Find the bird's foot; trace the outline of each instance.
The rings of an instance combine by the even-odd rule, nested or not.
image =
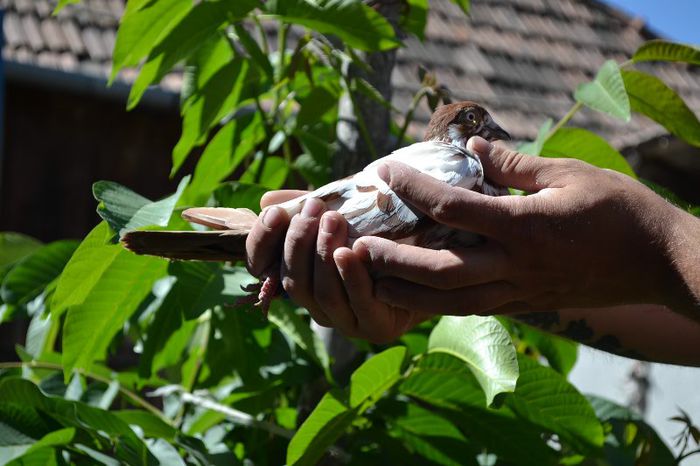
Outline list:
[[[280,280],[278,274],[263,274],[262,280],[257,283],[241,286],[242,290],[249,294],[238,299],[234,304],[235,307],[252,304],[262,310],[264,316],[267,317],[271,301],[275,297],[280,294]]]

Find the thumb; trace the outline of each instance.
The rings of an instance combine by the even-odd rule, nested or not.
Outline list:
[[[542,174],[547,168],[551,168],[552,161],[510,150],[504,147],[492,144],[481,137],[474,136],[467,143],[467,149],[479,157],[483,166],[486,178],[500,185],[519,189],[530,192],[536,192],[546,187],[542,181]]]

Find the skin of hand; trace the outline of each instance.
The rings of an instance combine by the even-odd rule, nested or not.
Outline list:
[[[481,158],[488,179],[532,193],[528,196],[491,197],[463,189],[450,187],[401,164],[386,164],[380,172],[397,194],[438,222],[484,235],[485,241],[479,246],[458,250],[430,250],[373,237],[360,238],[351,250],[345,247],[345,220],[334,212],[325,212],[322,202],[309,203],[303,213],[290,220],[281,209],[268,208],[248,238],[249,270],[257,276],[282,255],[283,286],[294,300],[308,309],[318,324],[337,327],[347,335],[363,337],[376,342],[390,341],[432,314],[494,314],[528,312],[576,307],[600,307],[631,303],[658,303],[682,312],[698,322],[700,287],[700,221],[676,208],[633,179],[571,159],[545,159],[521,155],[474,137],[468,147]],[[302,194],[280,191],[267,194],[261,203],[264,207]]]

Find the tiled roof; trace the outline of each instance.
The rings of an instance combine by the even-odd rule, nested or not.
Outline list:
[[[484,0],[472,2],[471,14],[467,18],[450,0],[432,0],[425,42],[409,36],[405,41],[407,48],[400,51],[393,77],[396,107],[406,108],[418,87],[417,68],[419,63],[437,74],[438,80],[449,88],[456,99],[472,99],[483,103],[517,139],[533,138],[546,117],[558,119],[572,106],[572,92],[576,85],[591,78],[606,59],[625,61],[638,45],[654,36],[640,21],[626,16],[595,0]],[[107,77],[119,18],[123,12],[124,0],[83,0],[80,4],[67,6],[57,17],[51,16],[53,0],[0,0],[0,5],[5,11],[3,56],[9,61],[101,77]],[[665,133],[663,128],[637,115],[629,125],[598,113],[584,110],[574,118],[574,123],[606,136],[618,147],[632,146]],[[659,76],[680,93],[697,114],[700,110],[700,70],[681,64],[645,64],[641,68]],[[416,114],[417,120],[411,129],[413,134],[420,134],[430,114],[423,105]],[[177,73],[167,76],[161,87],[172,90],[178,90],[182,79]],[[119,78],[127,82],[134,79],[134,70],[126,70]]]

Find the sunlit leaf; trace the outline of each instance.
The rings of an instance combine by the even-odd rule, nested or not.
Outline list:
[[[402,30],[413,34],[421,40],[424,40],[425,36],[425,29],[427,22],[429,5],[428,0],[407,0],[405,10],[402,16],[400,25]]]
[[[625,121],[630,121],[631,117],[629,100],[618,64],[613,60],[608,60],[600,69],[592,82],[581,84],[576,90],[574,96],[577,101],[582,103],[593,109],[610,115]]]
[[[273,0],[266,2],[265,9],[271,14],[286,22],[302,25],[321,33],[335,35],[350,46],[369,51],[376,50],[385,50],[395,48],[400,44],[390,23],[377,11],[362,2],[350,0],[337,1],[329,0],[321,0],[312,2],[307,0]]]
[[[175,193],[159,201],[152,201],[117,183],[108,181],[100,181],[93,184],[93,192],[95,199],[100,202],[97,209],[98,214],[107,222],[114,231],[119,233],[147,226],[167,226],[177,202],[189,181],[190,177],[186,176],[181,180]]]
[[[531,142],[524,143],[518,146],[518,151],[522,153],[534,156],[539,156],[542,150],[544,144],[551,129],[553,121],[549,118],[539,127],[538,134],[535,140]]]
[[[350,387],[349,406],[352,408],[357,408],[367,401],[375,401],[386,391],[399,381],[401,374],[401,370],[406,354],[406,348],[402,346],[397,346],[386,350],[372,357],[366,361],[357,369],[351,374]]]
[[[632,57],[632,61],[636,62],[647,61],[659,61],[682,62],[689,63],[695,65],[700,65],[700,48],[694,45],[689,45],[658,39],[643,43],[637,50]]]
[[[622,75],[630,100],[632,110],[641,113],[665,127],[669,132],[695,146],[700,148],[700,122],[695,114],[677,93],[657,77],[642,72],[631,70],[623,70]]]
[[[342,399],[342,395],[334,392],[328,392],[321,400],[290,441],[287,452],[287,465],[315,465],[327,450],[344,432],[354,419],[356,415],[356,410],[350,409]]]
[[[192,3],[188,1],[176,0],[161,0],[157,1],[127,2],[125,12],[121,19],[112,55],[112,69],[110,77],[110,82],[114,80],[118,72],[125,67],[138,65],[141,60],[148,55],[159,38],[168,33],[192,7]]]
[[[238,0],[234,1],[213,1],[201,2],[196,5],[164,36],[154,46],[131,89],[127,106],[130,110],[137,105],[149,85],[159,82],[176,64],[186,59],[193,53],[213,34],[228,21],[233,21],[241,18],[258,5],[255,0]]]
[[[281,188],[285,181],[289,172],[289,166],[285,160],[281,157],[275,156],[269,156],[265,158],[257,158],[250,165],[244,174],[240,178],[240,182],[245,183],[253,183],[258,184],[272,190]]]
[[[626,159],[603,138],[587,130],[580,128],[563,127],[546,140],[540,155],[544,157],[559,157],[579,159],[598,167],[611,169],[625,174],[636,179],[634,172]]]
[[[429,341],[429,351],[436,351],[445,352],[459,358],[465,362],[473,373],[486,394],[486,402],[490,405],[497,394],[514,391],[518,374],[518,366],[516,358],[516,353],[509,334],[495,318],[491,317],[469,316],[464,317],[450,316],[443,316],[431,334]]]

